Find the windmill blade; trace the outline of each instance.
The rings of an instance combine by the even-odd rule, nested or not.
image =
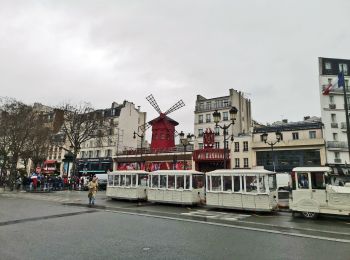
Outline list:
[[[185,102],[184,104],[183,100],[180,100],[170,108],[164,113],[166,115],[171,113],[185,106]]]
[[[146,123],[145,124],[138,126],[138,131],[142,131],[140,132],[145,133],[147,129],[148,129],[152,126],[150,124]]]
[[[153,106],[156,111],[160,114],[162,113],[155,99],[151,93],[150,95],[146,97],[147,101]]]

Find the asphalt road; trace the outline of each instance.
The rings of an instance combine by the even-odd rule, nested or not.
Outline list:
[[[0,194],[0,259],[148,259],[350,259],[350,220],[341,218],[323,218],[311,221],[300,218],[292,218],[289,213],[255,215],[248,212],[224,211],[211,210],[204,208],[193,208],[118,201],[108,201],[100,192],[95,209],[86,206],[86,194],[82,192],[63,192],[48,194]]]

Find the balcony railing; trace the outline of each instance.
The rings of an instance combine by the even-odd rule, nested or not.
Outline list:
[[[348,148],[348,146],[346,142],[334,141],[327,141],[327,148],[337,148],[341,149],[344,148]]]
[[[336,104],[329,104],[329,109],[336,109]]]
[[[339,158],[335,158],[334,161],[336,163],[341,163],[343,161]]]

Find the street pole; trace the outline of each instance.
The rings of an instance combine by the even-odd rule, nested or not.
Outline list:
[[[185,158],[186,154],[186,149],[187,145],[185,143],[184,145],[184,153],[183,166],[183,170],[186,170],[185,163],[186,162]]]
[[[224,125],[223,129],[224,133],[224,169],[227,169],[226,152],[227,154],[226,139],[226,129],[229,128]]]
[[[344,98],[345,114],[346,118],[347,132],[348,151],[349,155],[349,162],[350,160],[350,130],[349,115],[348,104],[347,100],[347,96],[345,87],[345,83],[343,87]]]

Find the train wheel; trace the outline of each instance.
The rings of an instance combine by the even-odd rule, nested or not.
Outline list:
[[[313,219],[317,217],[317,213],[313,212],[308,212],[304,211],[303,213],[302,211],[302,215],[306,218],[309,219]]]

